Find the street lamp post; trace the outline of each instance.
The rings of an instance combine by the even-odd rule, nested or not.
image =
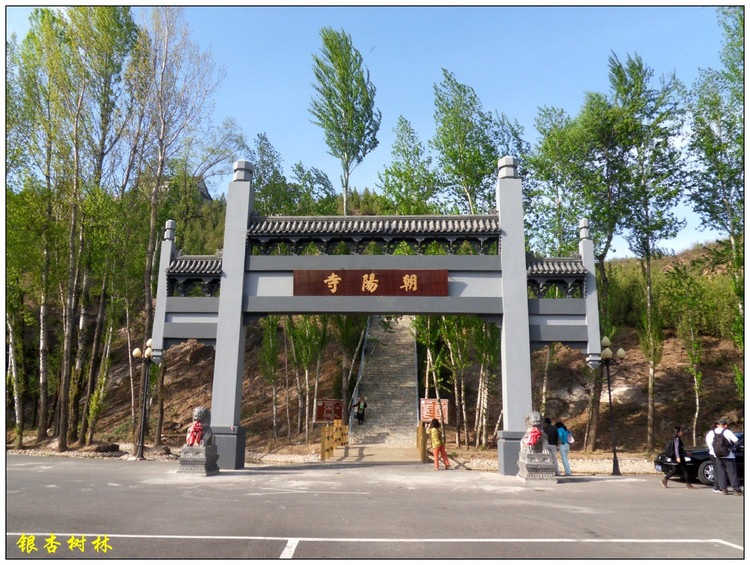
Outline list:
[[[612,439],[613,463],[612,475],[618,476],[621,475],[617,456],[615,427],[614,422],[614,409],[612,401],[611,384],[610,369],[610,365],[616,365],[622,363],[626,355],[624,349],[618,348],[615,358],[611,349],[610,350],[611,343],[607,336],[604,336],[601,341],[603,349],[601,353],[601,358],[606,368],[610,411],[610,423]]]
[[[153,354],[151,347],[152,340],[150,338],[146,343],[146,349],[143,353],[139,348],[134,349],[132,353],[133,357],[137,359],[143,359],[145,366],[143,374],[142,391],[142,403],[139,439],[136,455],[136,460],[144,460],[145,458],[143,454],[146,423],[146,418],[151,359]]]

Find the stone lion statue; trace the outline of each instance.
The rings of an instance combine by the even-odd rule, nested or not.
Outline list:
[[[201,447],[215,445],[214,435],[210,427],[211,414],[209,409],[200,405],[193,410],[193,423],[188,429],[185,446],[192,447]]]
[[[542,428],[543,420],[541,413],[535,411],[530,413],[526,417],[526,425],[527,429],[521,441],[521,451],[537,453],[544,453],[548,451],[548,440]]]

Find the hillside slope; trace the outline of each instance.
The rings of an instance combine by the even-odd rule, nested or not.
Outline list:
[[[273,451],[292,445],[304,451],[304,434],[288,433],[288,421],[295,432],[297,419],[297,393],[291,368],[288,375],[288,388],[283,375],[284,359],[280,364],[282,373],[278,394],[279,441],[274,442],[272,430],[271,388],[258,373],[258,356],[262,333],[256,323],[248,328],[247,337],[241,422],[247,431],[248,450]],[[210,406],[214,350],[194,342],[188,342],[171,348],[166,354],[166,363],[163,444],[179,449],[191,420],[192,407],[202,405]],[[617,340],[617,347],[624,347],[628,355],[624,363],[611,370],[618,449],[642,453],[646,438],[648,370],[634,331],[623,331]],[[668,335],[664,343],[664,355],[656,375],[656,435],[658,447],[668,438],[674,425],[691,426],[695,407],[692,377],[686,372],[687,358],[680,340]],[[744,412],[733,382],[732,363],[741,364],[742,360],[730,341],[704,338],[703,391],[698,435],[719,415],[730,419],[735,430],[744,428]],[[588,394],[581,368],[584,364],[583,354],[558,346],[549,376],[548,413],[553,420],[564,420],[582,439],[587,418]],[[107,408],[97,427],[96,438],[103,441],[133,441],[130,429],[130,387],[126,362],[113,367]],[[323,356],[318,392],[319,398],[333,398],[334,382],[340,378],[340,358],[334,346],[330,345]],[[597,448],[607,453],[611,448],[608,405],[605,382],[603,394]],[[535,407],[539,405],[545,352],[535,352],[532,366],[532,380]],[[490,421],[494,424],[500,411],[499,382],[491,398]],[[474,400],[476,382],[469,377],[466,398]],[[448,441],[455,441],[455,429],[449,425]],[[317,428],[313,433],[310,447],[314,448],[318,439]],[[154,431],[155,403],[149,430]],[[285,409],[288,400],[289,418]]]

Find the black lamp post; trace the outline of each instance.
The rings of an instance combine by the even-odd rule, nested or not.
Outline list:
[[[137,359],[143,359],[145,366],[143,374],[142,391],[142,403],[139,439],[136,455],[136,460],[144,460],[145,458],[143,454],[146,423],[146,418],[151,359],[152,359],[151,338],[146,343],[147,348],[144,353],[138,348],[134,349],[132,353],[133,357]]]
[[[601,353],[601,358],[606,368],[608,389],[610,412],[610,423],[612,439],[613,461],[612,475],[621,476],[617,455],[615,429],[614,420],[614,410],[612,400],[610,370],[610,365],[616,365],[622,363],[626,355],[624,349],[618,348],[615,358],[611,349],[610,350],[611,343],[608,337],[604,336],[601,341],[603,349]]]

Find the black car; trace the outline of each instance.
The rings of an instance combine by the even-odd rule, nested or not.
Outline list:
[[[714,466],[707,447],[686,447],[685,451],[690,454],[686,456],[686,466],[689,475],[692,480],[698,480],[705,485],[713,485],[714,477]],[[738,439],[738,443],[731,449],[734,451],[737,464],[737,469],[740,481],[744,483],[744,433],[738,432],[735,434]],[[655,458],[654,465],[656,471],[667,474],[672,468],[676,466],[676,462],[665,453],[662,453]],[[682,474],[678,472],[675,476],[681,478]]]

